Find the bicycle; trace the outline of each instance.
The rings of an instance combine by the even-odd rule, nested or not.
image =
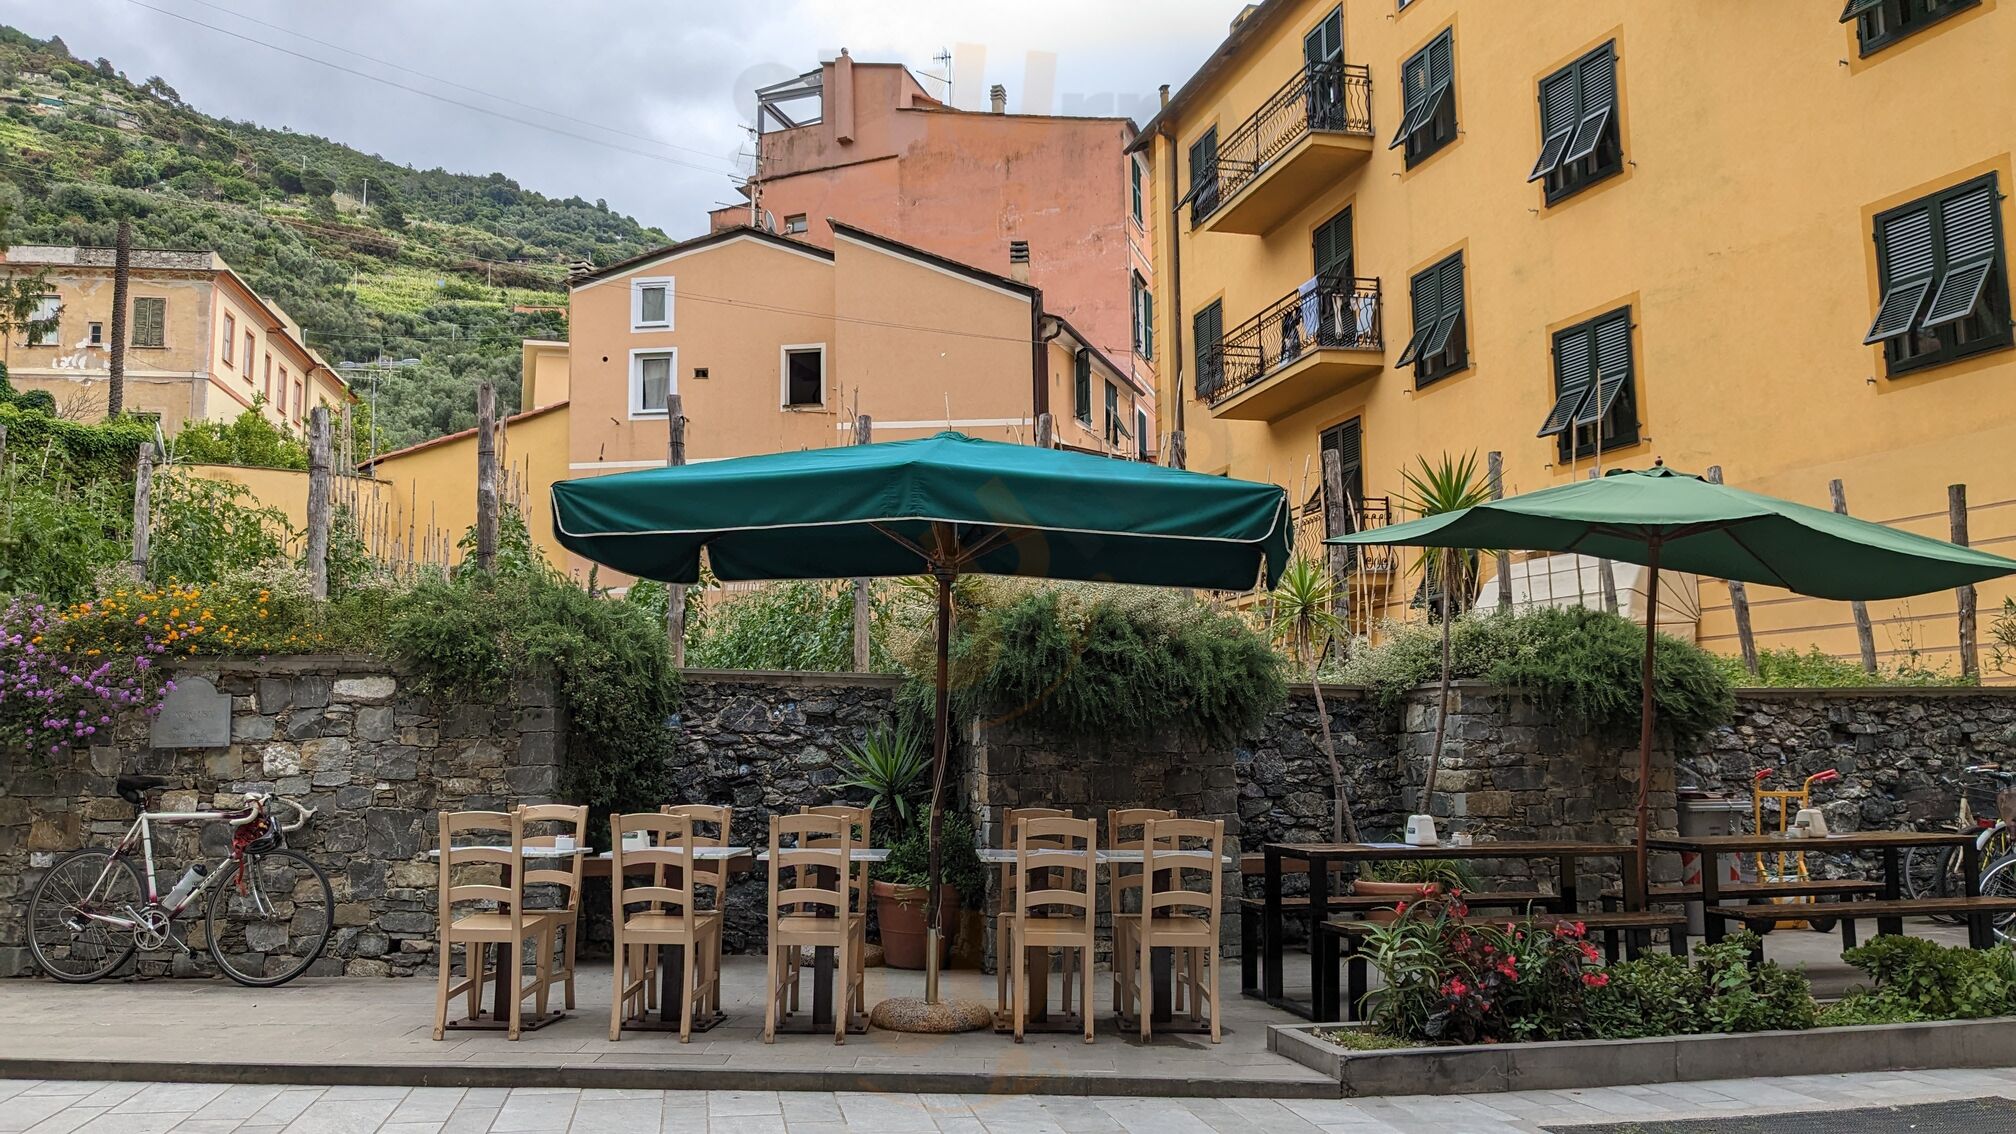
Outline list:
[[[334,901],[327,875],[307,857],[286,846],[286,833],[300,829],[317,810],[272,793],[250,793],[241,809],[176,812],[148,811],[146,798],[168,787],[168,780],[152,776],[120,776],[116,792],[136,809],[135,822],[115,847],[84,847],[58,859],[34,888],[28,910],[30,948],[37,965],[57,981],[92,983],[116,972],[138,952],[171,944],[190,957],[195,951],[176,924],[192,917],[204,896],[203,943],[224,974],[243,986],[274,987],[297,978],[321,955],[333,928]],[[155,824],[228,824],[232,834],[229,854],[213,867],[198,859],[164,896],[157,890],[153,833]],[[292,823],[281,824],[270,812],[277,803],[297,813]]]
[[[2016,830],[2010,825],[2016,817],[2016,772],[2003,770],[1998,764],[1977,764],[1964,768],[1962,774],[1977,778],[1977,782],[1961,784],[1958,821],[1955,830],[1976,830],[1976,859],[1986,867],[2016,851]],[[1903,862],[1905,896],[1915,898],[1958,896],[1963,888],[1958,848],[1914,847],[1907,851]],[[1986,808],[1987,815],[1977,814],[1976,808]],[[1959,919],[1942,917],[1937,920],[1955,922]]]

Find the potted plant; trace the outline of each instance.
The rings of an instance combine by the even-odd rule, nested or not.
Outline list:
[[[874,888],[885,964],[892,968],[923,969],[926,961],[926,908],[929,874],[929,838],[925,823],[913,823],[890,847],[889,858],[878,867]],[[976,837],[970,824],[963,816],[947,813],[942,823],[940,908],[956,911],[983,891],[985,876],[976,851]],[[941,966],[948,962],[956,936],[957,920],[947,920],[947,931],[941,937]]]
[[[1362,896],[1390,896],[1396,903],[1439,899],[1443,896],[1473,889],[1473,879],[1466,864],[1459,860],[1445,859],[1417,859],[1392,861],[1367,865],[1351,886],[1352,894]],[[1367,920],[1390,923],[1397,916],[1394,908],[1368,911]]]
[[[879,724],[860,742],[841,749],[849,769],[839,785],[866,791],[878,831],[884,832],[891,857],[874,872],[873,891],[885,964],[893,968],[918,969],[924,968],[928,885],[928,838],[919,813],[929,787],[930,758],[918,731],[905,722]],[[920,846],[924,857],[911,869]]]

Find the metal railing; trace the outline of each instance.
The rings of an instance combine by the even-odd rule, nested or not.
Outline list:
[[[1313,130],[1371,137],[1371,79],[1367,66],[1337,62],[1307,66],[1264,102],[1260,109],[1225,136],[1219,145],[1215,180],[1195,187],[1190,206],[1193,227],[1209,217],[1223,202],[1235,196],[1264,169]]]
[[[1381,289],[1379,278],[1325,277],[1316,278],[1314,287],[1293,291],[1224,336],[1214,357],[1206,357],[1204,371],[1199,376],[1199,394],[1216,406],[1313,350],[1329,348],[1383,350]]]
[[[1329,531],[1324,504],[1318,492],[1312,495],[1295,516],[1293,546],[1296,553],[1323,562],[1332,549],[1323,543]],[[1352,545],[1341,548],[1345,572],[1391,573],[1397,564],[1397,552],[1390,545]],[[1364,498],[1353,510],[1352,522],[1344,527],[1347,532],[1365,531],[1386,526],[1392,522],[1390,498],[1381,496]]]

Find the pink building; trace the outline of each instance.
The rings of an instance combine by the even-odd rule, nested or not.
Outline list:
[[[1146,171],[1127,151],[1137,132],[1128,119],[1006,114],[1004,92],[995,88],[992,113],[956,110],[931,96],[901,64],[857,63],[844,53],[819,69],[758,91],[760,146],[757,173],[743,189],[751,204],[713,211],[713,229],[753,223],[830,249],[835,238],[827,219],[856,224],[955,261],[1029,281],[1042,292],[1042,309],[1063,316],[1107,357],[1126,366],[1141,389],[1154,390]]]

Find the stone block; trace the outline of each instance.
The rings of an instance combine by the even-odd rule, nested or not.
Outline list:
[[[382,960],[370,959],[352,959],[344,965],[343,975],[353,977],[384,977],[392,975],[391,966]]]
[[[366,810],[364,820],[364,848],[367,854],[380,859],[411,859],[423,850],[422,824],[424,816],[418,810],[399,808],[374,807]]]
[[[358,902],[339,902],[335,907],[333,919],[336,926],[360,926],[369,924],[372,919],[372,908],[368,903]]]
[[[408,725],[399,730],[399,743],[409,747],[432,748],[438,745],[440,737],[439,728],[415,726]]]
[[[397,747],[385,747],[377,750],[367,757],[367,775],[381,781],[413,781],[418,776],[419,753],[413,750]]]
[[[516,753],[516,762],[522,766],[555,766],[560,763],[564,749],[564,739],[559,732],[537,732],[521,734]]]
[[[369,676],[336,678],[333,687],[333,699],[361,704],[378,704],[391,701],[398,689],[396,678],[388,675]]]
[[[250,741],[265,741],[274,739],[278,730],[276,717],[248,714],[234,716],[231,721],[231,740],[235,742]]]
[[[424,933],[437,928],[437,918],[432,914],[420,911],[404,911],[394,910],[383,913],[378,919],[378,926],[387,932],[402,933]]]
[[[285,678],[261,678],[256,683],[255,701],[259,712],[271,715],[293,707],[295,682]]]
[[[294,710],[287,715],[281,728],[284,737],[291,741],[300,741],[321,736],[323,732],[320,713],[306,710]]]
[[[356,710],[353,727],[356,738],[368,741],[385,741],[391,739],[394,729],[394,710],[388,706],[367,706]]]

